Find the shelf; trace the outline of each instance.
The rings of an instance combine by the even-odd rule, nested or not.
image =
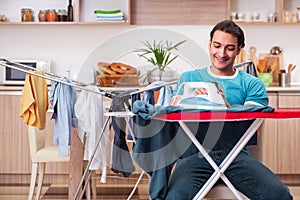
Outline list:
[[[128,22],[0,22],[0,25],[20,25],[24,26],[29,25],[130,25],[130,23]]]
[[[5,1],[5,6],[4,1],[0,2],[0,15],[5,15],[9,21],[5,22],[0,22],[0,25],[49,25],[66,25],[83,24],[108,25],[126,25],[130,24],[130,0],[108,0],[110,1],[103,0],[99,0],[95,1],[91,0],[73,0],[74,20],[73,22],[38,22],[38,14],[39,10],[43,10],[54,9],[57,11],[59,9],[67,9],[68,4],[68,0],[63,1],[57,0],[50,1],[44,0],[39,0],[38,2],[35,0],[24,0],[22,1],[13,0],[9,1]],[[98,22],[96,16],[93,11],[97,9],[106,10],[113,10],[120,9],[124,14],[125,22]],[[34,22],[21,22],[21,8],[30,8],[33,12],[34,18]]]
[[[299,22],[292,22],[292,15],[290,15],[290,20],[286,21],[285,18],[284,13],[285,11],[289,11],[290,13],[295,12],[297,12],[297,8],[298,6],[299,8],[300,4],[298,1],[294,0],[267,0],[263,1],[257,0],[248,1],[244,0],[228,0],[228,18],[230,18],[234,12],[238,15],[242,13],[245,15],[245,21],[247,21],[242,23],[253,24],[299,24]],[[255,22],[251,21],[252,15],[254,13],[258,13],[260,15],[260,19],[264,22]],[[271,13],[277,13],[277,21],[275,22],[269,22],[268,20],[270,12]]]

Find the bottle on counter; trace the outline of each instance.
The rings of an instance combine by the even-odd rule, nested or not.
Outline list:
[[[72,0],[69,0],[69,4],[67,8],[67,21],[73,21],[73,11]]]

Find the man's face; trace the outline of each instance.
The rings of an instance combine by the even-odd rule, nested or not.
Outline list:
[[[238,47],[238,41],[237,37],[225,32],[217,30],[214,34],[212,39],[209,43],[209,48],[210,56],[212,64],[212,68],[211,70],[215,73],[222,75],[231,74],[233,71],[233,67],[234,61],[237,55],[239,54],[241,47]]]

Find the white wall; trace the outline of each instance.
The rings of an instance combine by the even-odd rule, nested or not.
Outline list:
[[[71,77],[76,77],[82,64],[89,55],[95,48],[108,39],[125,31],[141,28],[144,26],[129,26],[123,25],[119,26],[107,25],[0,25],[0,58],[49,58],[52,62],[52,72],[62,75],[68,75],[66,71],[70,68]],[[256,46],[258,53],[262,53],[269,52],[272,46],[278,45],[282,47],[284,51],[284,59],[285,67],[289,62],[298,65],[292,75],[292,82],[296,83],[300,82],[300,58],[299,54],[300,40],[299,41],[300,30],[298,25],[241,25],[246,34],[246,45],[245,49],[247,53],[250,46]],[[209,37],[209,32],[213,25],[189,26],[185,25],[183,26],[155,26],[160,28],[164,28],[176,31],[192,39],[206,51]],[[113,46],[106,51],[112,51],[119,46]],[[203,64],[199,63],[199,66]]]

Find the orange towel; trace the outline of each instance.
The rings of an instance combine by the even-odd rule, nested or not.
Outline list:
[[[33,75],[27,73],[26,76],[20,104],[20,111],[19,116],[24,119],[23,120],[24,124],[37,127],[41,130],[45,128],[46,124],[46,114],[48,107],[48,89],[47,84],[45,79],[37,76]],[[35,71],[35,73],[43,75],[46,73],[43,71]]]

